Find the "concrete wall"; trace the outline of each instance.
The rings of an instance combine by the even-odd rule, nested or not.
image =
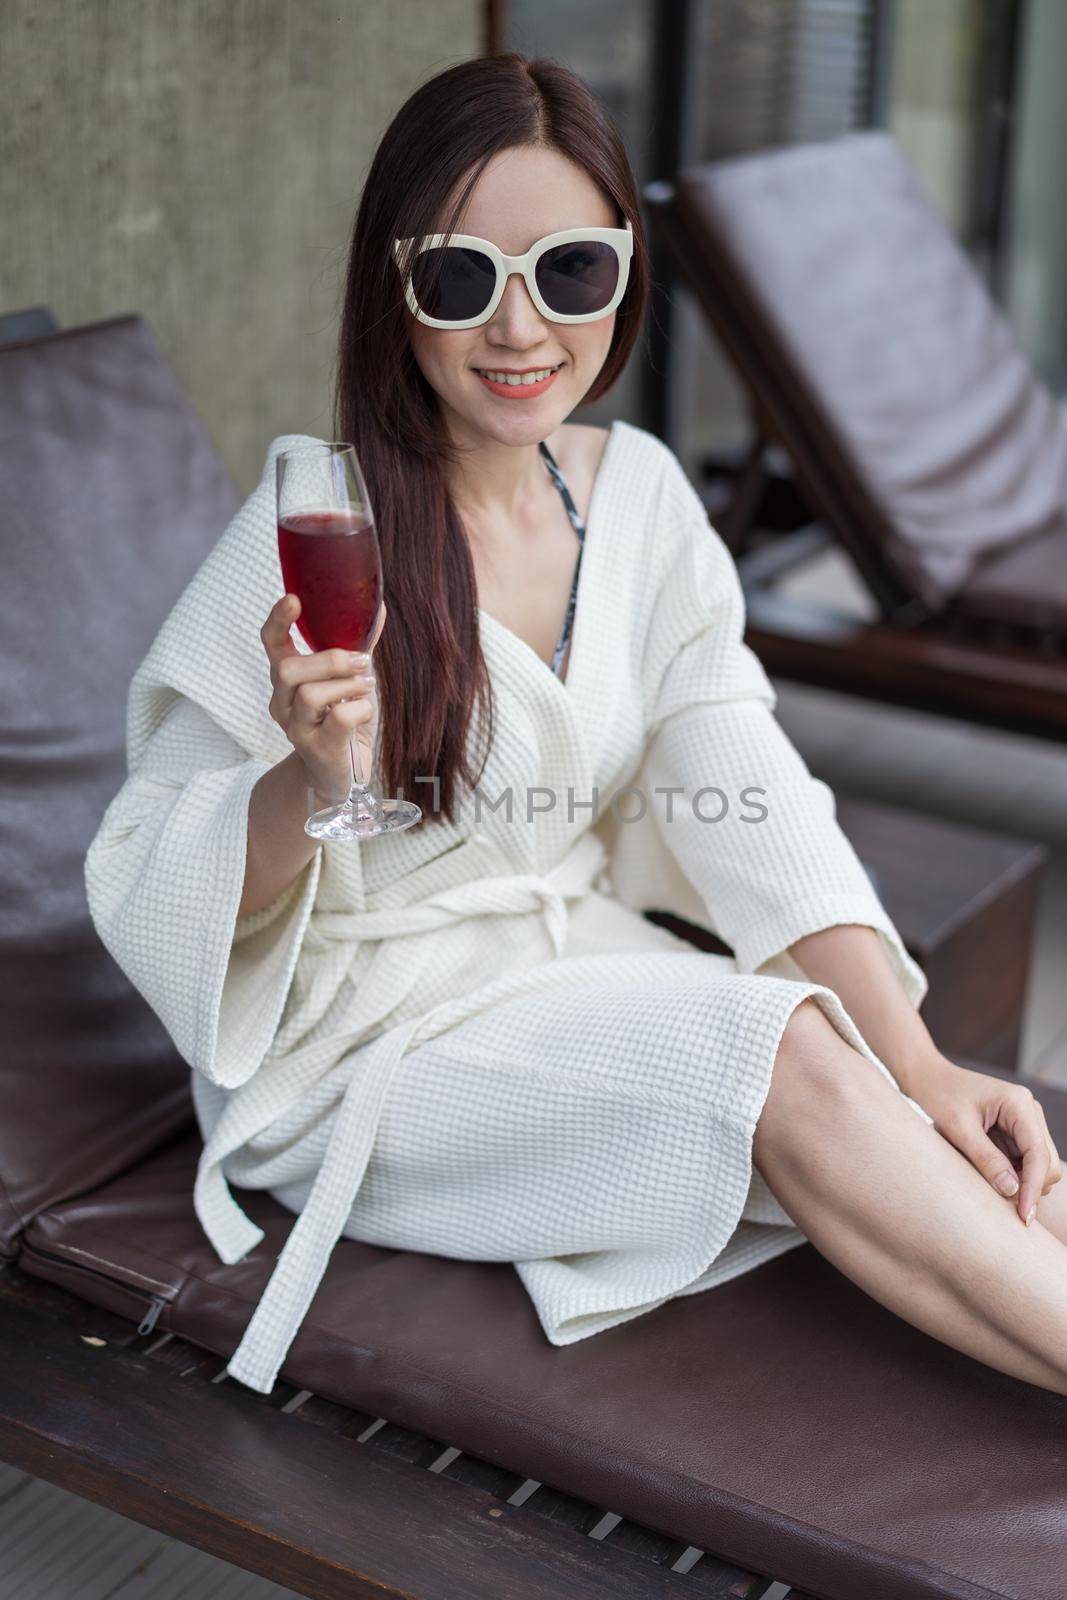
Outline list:
[[[257,482],[270,438],[288,430],[330,433],[335,334],[347,242],[366,170],[385,125],[413,88],[440,69],[484,50],[483,0],[0,0],[0,313],[46,303],[65,327],[133,310],[146,317],[243,491]]]

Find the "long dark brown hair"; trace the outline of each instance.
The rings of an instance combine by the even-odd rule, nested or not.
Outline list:
[[[584,81],[560,61],[511,53],[469,59],[443,71],[417,89],[395,115],[378,146],[361,195],[351,238],[338,352],[334,437],[354,443],[370,492],[386,577],[387,621],[374,652],[380,704],[379,766],[385,793],[406,795],[422,805],[425,821],[441,813],[454,823],[458,781],[473,787],[478,782],[467,752],[468,732],[476,700],[487,732],[481,763],[492,739],[492,690],[480,644],[477,587],[467,538],[447,487],[444,467],[462,457],[446,436],[435,393],[415,360],[408,333],[409,316],[393,252],[394,239],[453,232],[478,178],[496,153],[518,146],[552,147],[587,171],[633,227],[633,259],[607,358],[582,403],[593,403],[612,387],[625,366],[644,321],[649,291],[648,257],[634,177],[620,134],[604,106]],[[464,174],[467,180],[439,224],[442,210]],[[424,782],[434,774],[440,782],[436,792]]]

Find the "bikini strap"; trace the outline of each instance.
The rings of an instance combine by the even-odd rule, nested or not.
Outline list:
[[[585,526],[570,494],[563,476],[546,443],[541,440],[539,447],[547,469],[560,492],[568,515],[579,541],[579,546],[566,614],[552,660],[552,671],[559,677],[571,632],[576,605],[582,557],[584,549]]]

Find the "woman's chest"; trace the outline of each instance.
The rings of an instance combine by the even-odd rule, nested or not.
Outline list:
[[[558,483],[547,473],[536,502],[524,508],[521,518],[509,524],[467,522],[480,606],[550,666],[566,618],[581,550],[580,537]],[[608,437],[606,429],[570,424],[553,437],[554,453],[575,514],[584,528],[592,492]],[[560,674],[565,676],[569,647]]]
[[[581,546],[578,535],[556,490],[519,525],[471,532],[471,550],[480,607],[523,642],[549,667],[564,624]]]

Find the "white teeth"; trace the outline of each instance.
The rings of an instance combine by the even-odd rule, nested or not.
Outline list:
[[[543,380],[559,368],[551,368],[523,375],[482,371],[482,375],[491,381],[505,383],[511,386],[526,385],[531,385]]]

